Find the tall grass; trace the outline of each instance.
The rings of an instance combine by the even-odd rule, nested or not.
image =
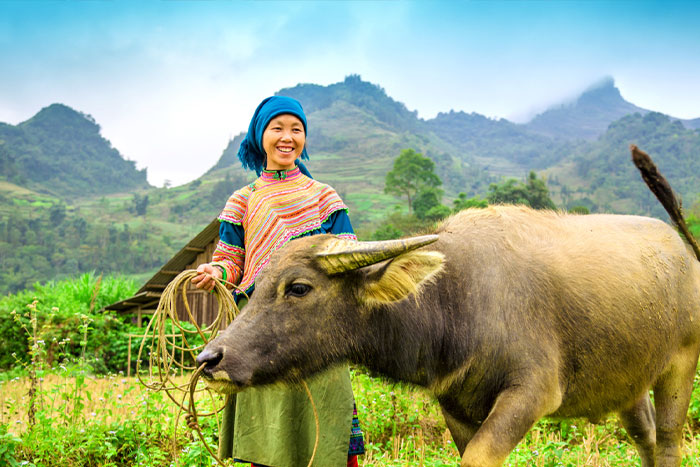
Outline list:
[[[26,412],[28,380],[17,377],[0,383],[0,443],[5,435],[14,440],[13,460],[37,466],[193,466],[212,466],[212,460],[199,440],[192,435],[181,418],[176,426],[177,413],[172,403],[162,394],[146,390],[134,379],[118,375],[78,378],[69,369],[43,377],[41,393],[42,401],[35,426],[30,428]],[[366,454],[359,459],[362,466],[431,466],[458,465],[459,457],[435,402],[422,391],[400,384],[391,384],[354,369],[352,378],[361,424],[366,436]],[[505,466],[639,466],[639,458],[625,431],[614,416],[600,424],[594,425],[584,420],[540,421],[508,457]],[[684,466],[699,466],[700,448],[699,421],[689,416],[685,431]],[[203,430],[211,446],[216,446],[217,420],[210,419],[203,422]],[[700,405],[697,390],[692,404]],[[203,400],[201,409],[209,409],[208,402]],[[78,414],[74,409],[76,404],[82,406]]]
[[[19,364],[29,362],[33,343],[40,345],[45,355],[44,361],[50,368],[64,356],[89,357],[94,370],[101,372],[117,371],[125,365],[127,349],[123,337],[125,328],[130,328],[129,318],[99,311],[105,306],[132,295],[138,288],[133,280],[117,276],[97,277],[93,274],[84,274],[73,280],[53,281],[42,284],[37,283],[30,289],[0,298],[0,370],[9,370]],[[31,330],[36,327],[41,336],[38,342],[31,343]],[[88,329],[91,334],[86,346],[81,347]]]

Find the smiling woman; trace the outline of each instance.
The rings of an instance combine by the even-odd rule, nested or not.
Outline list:
[[[260,178],[232,194],[220,216],[220,239],[211,262],[198,266],[199,275],[191,281],[196,287],[211,291],[216,280],[224,280],[230,288],[236,286],[235,295],[237,302],[253,293],[258,275],[268,263],[272,253],[294,239],[305,236],[328,233],[356,241],[345,205],[333,188],[313,180],[299,159],[308,159],[305,147],[307,129],[305,115],[299,102],[287,97],[275,96],[264,100],[256,110],[238,155],[244,167],[256,171]],[[257,466],[292,467],[306,465],[314,450],[316,426],[313,409],[303,388],[264,387],[246,390],[231,398],[226,408],[219,440],[219,455],[253,463]],[[334,466],[357,466],[357,455],[364,452],[363,438],[354,409],[354,400],[347,367],[341,366],[306,381],[317,406],[322,439],[314,458],[314,465]],[[296,284],[282,293],[286,297],[308,293],[303,284]],[[278,341],[258,341],[259,346],[277,346]]]

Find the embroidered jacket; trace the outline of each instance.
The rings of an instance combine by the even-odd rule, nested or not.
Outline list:
[[[212,263],[223,267],[225,271],[225,280],[238,285],[237,298],[243,290],[248,296],[253,290],[256,277],[269,260],[271,254],[294,238],[323,233],[332,233],[344,238],[357,240],[346,212],[347,208],[334,189],[302,174],[299,167],[286,171],[264,171],[256,181],[232,194],[220,215],[220,239],[213,255]]]

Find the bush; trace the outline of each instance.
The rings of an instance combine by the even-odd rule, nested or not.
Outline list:
[[[585,206],[581,205],[575,205],[567,210],[571,213],[585,215],[590,214],[590,210]]]
[[[109,312],[99,312],[103,307],[132,295],[136,289],[135,281],[119,277],[97,277],[89,273],[72,280],[34,284],[32,288],[0,299],[0,369],[8,369],[19,363],[29,363],[31,331],[35,327],[37,344],[41,345],[45,363],[51,367],[63,358],[86,358],[96,372],[117,371],[125,366],[127,350],[123,349],[125,336],[132,330],[124,320]],[[89,329],[89,340],[85,337]]]

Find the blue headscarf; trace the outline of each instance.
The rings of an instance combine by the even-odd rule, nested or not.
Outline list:
[[[282,114],[292,114],[302,122],[305,134],[307,134],[307,120],[301,105],[296,99],[284,96],[273,96],[265,99],[258,106],[251,120],[248,131],[238,150],[238,157],[245,169],[254,170],[259,176],[265,167],[266,157],[262,141],[264,131],[271,120],[275,117]],[[305,166],[297,159],[295,163],[305,175],[311,177]],[[305,147],[301,154],[301,159],[308,160],[309,158]]]

